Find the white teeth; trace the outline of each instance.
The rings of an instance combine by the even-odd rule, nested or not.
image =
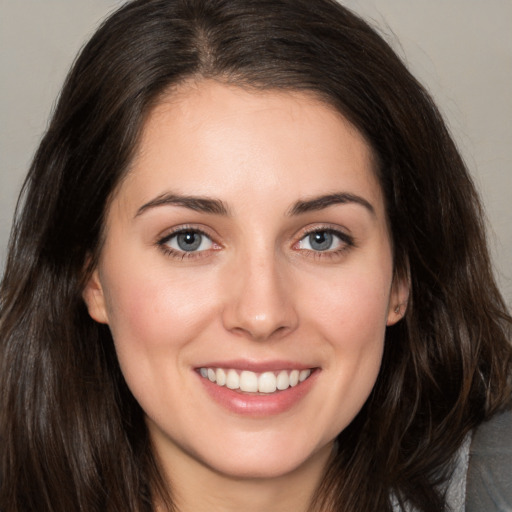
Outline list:
[[[308,370],[302,370],[299,375],[299,381],[302,382],[307,379],[310,375],[311,374],[311,370],[307,369]]]
[[[254,392],[258,391],[258,376],[254,372],[248,371],[242,371],[240,375],[240,390],[247,392]]]
[[[226,380],[226,387],[227,387],[234,390],[239,389],[240,383],[240,379],[237,372],[233,369],[229,369],[227,373]]]
[[[235,390],[239,389],[244,392],[249,392],[253,393],[257,392],[270,394],[278,390],[282,391],[295,386],[307,379],[311,374],[311,369],[301,370],[282,370],[278,373],[269,371],[259,374],[246,370],[239,372],[235,369],[209,368],[202,367],[198,370],[201,376],[220,386],[225,386],[230,389]]]
[[[220,386],[224,386],[226,383],[226,373],[223,369],[219,368],[216,371],[216,383]]]
[[[261,374],[258,380],[258,391],[264,393],[272,393],[276,391],[277,383],[276,377],[273,372],[266,372]]]
[[[277,389],[282,390],[283,390],[287,389],[290,385],[290,379],[287,371],[283,370],[277,375],[276,385]]]

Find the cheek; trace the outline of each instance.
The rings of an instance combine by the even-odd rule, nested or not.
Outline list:
[[[353,344],[357,347],[365,339],[380,339],[384,333],[388,314],[391,277],[381,272],[371,273],[351,271],[341,273],[320,289],[313,286],[308,286],[308,301],[303,309],[311,311],[310,317],[315,320],[319,328],[329,332],[339,339],[339,343],[349,346]]]
[[[334,437],[350,423],[364,405],[374,386],[381,366],[386,326],[390,280],[375,274],[371,276],[351,271],[350,275],[338,279],[323,293],[311,294],[309,303],[305,308],[313,313],[308,317],[311,331],[321,336],[316,338],[319,350],[323,350],[327,380],[324,400],[315,413],[317,420],[330,425],[325,438]]]
[[[378,374],[381,364],[389,305],[389,296],[392,278],[391,263],[356,266],[339,271],[321,286],[307,283],[303,290],[309,290],[308,301],[303,306],[311,331],[319,333],[318,345],[325,350],[330,370],[333,399],[345,404],[355,414],[363,404],[372,389]]]
[[[122,267],[110,272],[105,288],[108,288],[107,303],[109,323],[120,367],[129,388],[146,413],[155,412],[154,405],[168,401],[169,387],[161,384],[170,382],[177,395],[186,394],[186,390],[181,388],[185,366],[181,363],[211,317],[207,312],[212,310],[211,297],[204,293],[204,287],[190,279],[180,278],[175,275],[171,278],[160,268],[145,267],[143,272],[123,272]],[[131,279],[121,278],[120,275],[131,275]]]
[[[331,353],[330,362],[330,368],[339,379],[340,391],[350,394],[354,391],[354,397],[358,400],[359,394],[365,399],[370,392],[378,373],[382,357],[386,324],[386,302],[377,297],[373,300],[360,289],[362,295],[353,293],[348,297],[326,297],[326,307],[318,313],[318,328],[324,339],[328,340]]]
[[[199,275],[179,276],[171,276],[160,268],[153,268],[145,266],[144,271],[125,268],[112,269],[104,288],[108,290],[106,298],[110,327],[121,367],[127,381],[143,379],[149,381],[164,368],[175,367],[177,358],[182,354],[181,350],[198,337],[211,317],[213,297],[204,290],[209,287]]]
[[[173,273],[160,265],[152,267],[137,265],[133,266],[126,265],[125,268],[111,269],[108,274],[110,278],[105,283],[107,307],[112,330],[122,329],[127,326],[133,334],[156,333],[160,331],[168,333],[170,329],[175,333],[179,333],[183,329],[189,329],[200,323],[204,315],[200,314],[210,307],[212,295],[207,291],[209,287],[205,278],[197,273]],[[139,340],[143,341],[145,337],[141,336]]]

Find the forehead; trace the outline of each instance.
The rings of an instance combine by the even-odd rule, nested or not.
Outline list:
[[[177,193],[216,197],[222,195],[239,198],[251,190],[255,201],[260,191],[267,204],[275,196],[274,192],[285,189],[291,194],[302,197],[338,191],[345,188],[350,192],[367,195],[369,200],[379,203],[381,193],[374,169],[374,161],[371,149],[359,131],[336,110],[311,94],[285,91],[255,91],[211,81],[204,81],[185,84],[163,96],[147,117],[130,171],[121,189],[129,188],[142,200],[148,200],[167,189]]]

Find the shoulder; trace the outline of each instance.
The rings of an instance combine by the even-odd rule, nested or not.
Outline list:
[[[469,454],[469,464],[466,483],[466,512],[512,512],[512,409],[495,416],[488,421],[480,425],[474,432]]]

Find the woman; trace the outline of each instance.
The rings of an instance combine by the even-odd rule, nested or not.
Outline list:
[[[331,0],[159,0],[130,2],[105,22],[82,52],[72,70],[25,184],[1,291],[2,391],[1,511],[233,510],[444,510],[460,504],[471,434],[478,425],[511,405],[510,320],[491,273],[477,193],[433,103],[384,41],[358,18]]]

